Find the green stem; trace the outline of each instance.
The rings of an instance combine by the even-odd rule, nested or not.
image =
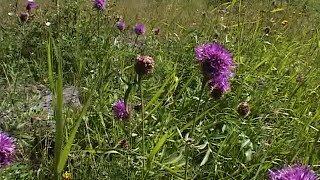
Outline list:
[[[144,106],[143,92],[142,83],[142,76],[139,76],[139,83],[141,103],[141,111],[142,127],[142,148],[143,156],[145,156],[145,128],[144,115],[145,117]],[[145,162],[144,158],[143,160],[143,175],[142,177],[144,178]]]
[[[63,143],[64,137],[64,130],[65,122],[63,116],[63,89],[62,60],[57,55],[56,58],[58,58],[58,75],[56,87],[54,90],[55,99],[54,106],[54,116],[56,123],[55,145],[55,151],[54,149],[55,155],[55,179],[58,180],[60,179],[60,172],[58,168],[60,161],[61,151]],[[56,51],[56,49],[54,46],[54,50]]]
[[[200,92],[197,108],[196,114],[194,120],[193,118],[193,123],[192,128],[190,134],[190,138],[192,138],[192,134],[193,135],[196,123],[196,120],[198,116],[200,108],[201,101],[203,93],[206,83],[206,82],[207,81],[203,80]],[[185,171],[185,175],[184,179],[187,180],[188,174],[188,164],[190,152],[189,153],[190,149],[189,144],[187,143],[185,148],[186,156],[186,162]]]
[[[135,48],[139,35],[137,35],[134,42],[133,46],[133,50]]]
[[[97,21],[98,27],[98,40],[100,37],[100,19],[101,13],[102,12],[98,11]]]

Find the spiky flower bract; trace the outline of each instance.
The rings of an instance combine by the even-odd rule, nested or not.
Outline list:
[[[144,25],[140,24],[138,24],[134,27],[134,31],[137,35],[141,35],[145,34],[146,31]]]
[[[98,10],[104,10],[105,9],[107,4],[107,0],[93,0],[94,4],[94,8],[96,8]]]
[[[269,172],[269,179],[272,180],[317,180],[317,175],[313,172],[311,168],[307,166],[303,166],[298,164],[292,165],[294,166],[284,168],[280,170],[272,171]]]
[[[0,132],[0,168],[6,167],[7,166],[11,164],[12,164],[15,152],[15,148],[14,139],[10,137],[5,133]]]
[[[27,4],[26,9],[29,11],[37,7],[37,3],[32,0],[28,0]]]
[[[196,56],[198,62],[201,66],[202,73],[205,79],[208,83],[210,89],[213,96],[218,98],[222,96],[226,91],[230,90],[230,86],[229,81],[230,78],[233,74],[232,70],[234,67],[234,61],[232,60],[232,56],[230,52],[221,45],[217,43],[210,43],[204,44],[199,46],[195,48]]]
[[[129,114],[126,108],[124,100],[120,99],[122,100],[117,101],[113,106],[113,108],[115,119],[119,120],[123,119],[121,120],[127,121],[129,117]]]
[[[124,30],[126,26],[124,21],[121,21],[117,22],[116,26],[117,26],[120,31]]]

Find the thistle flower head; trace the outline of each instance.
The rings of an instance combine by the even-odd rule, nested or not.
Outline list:
[[[154,34],[157,35],[159,35],[160,31],[160,29],[158,28],[154,30]]]
[[[98,10],[104,10],[105,9],[107,4],[107,0],[93,0],[94,4],[94,8],[96,8]]]
[[[269,179],[272,180],[317,180],[317,175],[312,171],[310,167],[306,166],[299,165],[299,164],[292,165],[294,166],[284,168],[280,170],[272,171],[269,172]]]
[[[124,30],[126,26],[124,21],[121,21],[117,22],[116,26],[117,26],[120,31]]]
[[[135,60],[137,60],[135,66],[135,70],[138,75],[144,75],[152,73],[152,71],[155,65],[155,62],[153,58],[149,56],[145,56],[137,55],[137,59]]]
[[[141,35],[145,34],[146,31],[144,25],[140,24],[137,24],[134,28],[134,30],[137,35]]]
[[[217,43],[210,43],[208,44],[201,45],[195,48],[196,55],[197,61],[201,67],[202,73],[206,81],[208,81],[209,88],[211,92],[214,97],[221,97],[225,91],[230,90],[229,78],[233,75],[232,69],[234,68],[234,63],[232,59],[231,53],[227,50],[221,45]]]
[[[125,105],[124,100],[120,99],[122,100],[117,101],[113,106],[113,108],[115,119],[119,120],[121,119],[125,121],[127,121],[129,117],[129,114],[127,110]]]
[[[15,148],[14,139],[10,137],[5,133],[0,133],[0,168],[6,167],[6,166],[10,165],[13,161],[14,156],[15,152]]]
[[[26,9],[29,11],[37,7],[37,3],[32,0],[28,0],[27,4]]]

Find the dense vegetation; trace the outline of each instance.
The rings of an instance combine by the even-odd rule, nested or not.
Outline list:
[[[67,171],[71,173],[72,179],[200,179],[254,179],[259,180],[268,179],[268,171],[297,163],[308,165],[316,172],[320,173],[320,69],[320,45],[319,18],[320,2],[309,0],[298,1],[244,0],[225,1],[221,0],[129,0],[109,1],[105,10],[98,10],[90,0],[38,1],[38,7],[30,9],[27,20],[22,17],[20,12],[26,12],[26,1],[0,2],[0,86],[0,130],[15,138],[16,151],[14,164],[0,170],[0,179],[42,179],[51,178],[55,172],[60,176]],[[230,80],[231,89],[219,98],[214,97],[207,86],[201,86],[204,78],[196,58],[195,48],[202,44],[217,42],[225,46],[231,53],[235,63],[234,74]],[[135,69],[138,54],[152,57],[156,63],[148,75],[137,75]],[[62,106],[63,87],[75,87],[79,93],[80,107]],[[114,116],[114,104],[124,98],[129,117],[119,118]],[[53,91],[53,105],[47,109],[40,107],[44,91]],[[144,24],[146,34],[137,35],[133,29],[137,23]],[[124,21],[126,26],[123,31],[116,26],[118,21]],[[251,112],[241,111],[240,103],[248,105]],[[61,144],[61,154],[56,150]],[[159,35],[153,31],[160,28]]]

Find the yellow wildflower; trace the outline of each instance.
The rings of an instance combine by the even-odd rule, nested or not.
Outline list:
[[[66,180],[71,180],[71,173],[70,173],[66,171],[63,175],[63,179]]]
[[[280,23],[284,26],[288,25],[288,20],[284,20]]]

